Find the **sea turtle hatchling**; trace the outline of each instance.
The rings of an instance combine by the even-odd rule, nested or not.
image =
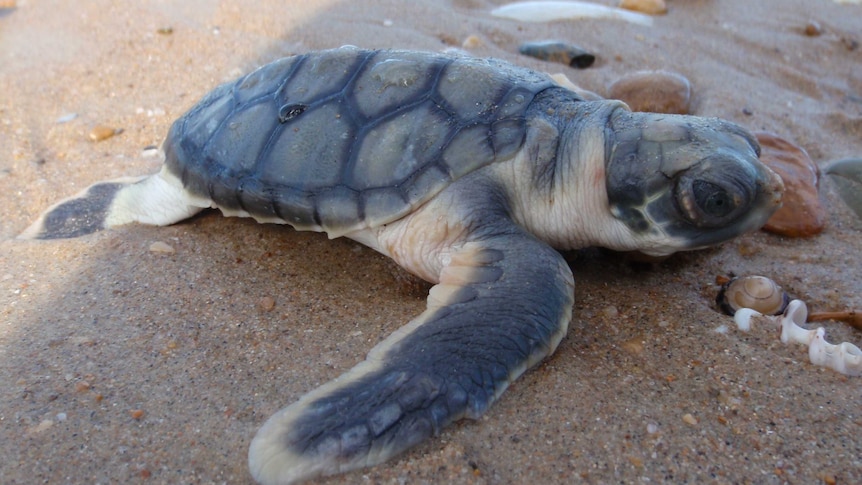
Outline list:
[[[348,237],[379,251],[409,271],[433,283],[425,311],[372,349],[365,361],[270,417],[250,445],[249,464],[253,478],[263,483],[287,483],[376,464],[428,438],[458,419],[479,417],[521,373],[555,351],[572,317],[574,281],[571,269],[556,250],[595,246],[660,255],[712,245],[760,227],[780,204],[782,180],[758,161],[759,144],[744,128],[720,119],[631,112],[622,101],[586,101],[539,73],[496,60],[396,50],[375,51],[348,47],[280,59],[213,91],[174,123],[164,144],[166,163],[157,175],[99,183],[49,209],[23,236],[43,239],[73,237],[132,222],[167,226],[212,206],[235,215]]]

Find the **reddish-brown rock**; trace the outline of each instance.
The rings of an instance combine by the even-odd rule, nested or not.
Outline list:
[[[760,160],[781,176],[785,186],[785,190],[782,201],[783,205],[767,222],[763,229],[770,232],[790,237],[808,237],[821,233],[825,226],[827,214],[819,199],[818,192],[819,170],[804,149],[789,141],[771,133],[759,132],[756,136],[762,148]]]

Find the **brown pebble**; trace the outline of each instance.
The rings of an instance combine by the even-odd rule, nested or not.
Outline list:
[[[688,413],[687,413],[683,415],[682,420],[686,423],[690,425],[697,425],[698,423],[697,419],[692,415]]]
[[[146,479],[151,477],[151,473],[150,471],[146,469],[142,469],[140,472],[140,477]]]
[[[123,129],[117,129],[102,125],[98,125],[93,127],[88,136],[91,141],[96,142],[105,140],[114,136],[118,134],[122,133]]]
[[[815,21],[809,21],[804,28],[804,34],[807,36],[813,37],[822,35],[823,30],[819,23]]]
[[[837,483],[837,479],[834,474],[825,472],[820,475],[820,477],[824,483],[824,484],[829,485],[836,485]]]
[[[621,0],[619,6],[620,8],[628,10],[635,11],[651,15],[667,14],[667,7],[664,0]]]
[[[269,296],[265,296],[260,298],[258,302],[258,307],[261,311],[268,312],[272,311],[275,307],[275,299]]]
[[[83,381],[78,381],[75,386],[76,392],[84,392],[90,389],[91,385],[87,381],[81,380]]]
[[[688,114],[690,109],[691,93],[691,86],[687,78],[679,74],[665,71],[640,71],[621,77],[609,87],[609,98],[622,100],[627,103],[633,111],[675,114]]]
[[[761,146],[761,161],[774,171],[782,178],[785,188],[781,207],[767,222],[763,229],[769,232],[790,237],[810,237],[823,231],[826,223],[827,213],[819,199],[817,186],[820,174],[817,166],[802,148],[789,141],[771,133],[761,132],[755,134]]]
[[[639,356],[643,354],[644,350],[644,343],[642,337],[638,337],[625,341],[619,346],[625,351],[632,355]]]
[[[170,26],[165,26],[157,29],[157,33],[163,35],[169,35],[173,33],[173,28]]]
[[[145,414],[143,410],[139,409],[134,409],[136,410],[132,410],[129,412],[131,417],[136,420],[140,420],[144,415]]]

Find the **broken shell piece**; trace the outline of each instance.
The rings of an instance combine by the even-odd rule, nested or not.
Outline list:
[[[652,18],[644,14],[598,4],[578,1],[528,1],[513,3],[499,7],[491,11],[492,16],[530,22],[546,22],[558,20],[586,18],[601,19],[616,19],[623,20],[633,23],[648,26],[652,26]]]
[[[781,326],[781,338],[782,343],[795,342],[808,345],[809,349],[809,359],[812,364],[829,368],[848,376],[862,376],[862,349],[851,343],[844,342],[836,346],[825,341],[825,330],[821,327],[814,330],[808,330],[799,326],[807,320],[807,308],[804,302],[800,300],[792,300],[782,316],[764,316],[765,320]],[[735,313],[734,319],[741,331],[749,331],[751,326],[751,317],[756,316],[763,316],[758,312],[748,308],[742,308]]]
[[[807,306],[800,300],[793,300],[788,306],[781,318],[781,331],[780,340],[784,343],[794,342],[806,345],[810,345],[817,331],[804,329],[801,325],[805,323],[807,318]]]
[[[862,351],[856,346],[848,342],[844,342],[838,345],[833,345],[825,341],[825,331],[822,327],[814,331],[815,335],[809,347],[809,359],[814,364],[829,368],[846,375],[854,376],[858,376],[862,375]]]
[[[749,308],[765,315],[774,315],[781,314],[787,306],[790,299],[786,292],[771,279],[761,276],[734,277],[722,286],[716,298],[716,303],[725,314],[735,315],[737,311],[743,308]]]
[[[575,45],[564,42],[551,40],[547,41],[526,42],[519,46],[519,53],[542,60],[564,64],[574,68],[578,68],[583,69],[591,66],[595,60],[596,56]]]

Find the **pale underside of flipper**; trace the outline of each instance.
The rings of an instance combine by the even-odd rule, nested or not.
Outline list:
[[[468,242],[453,254],[451,263],[441,271],[440,282],[430,290],[426,311],[372,349],[366,360],[338,378],[313,391],[271,417],[258,432],[250,447],[249,463],[253,478],[264,484],[285,484],[377,464],[440,432],[443,427],[462,418],[478,418],[520,374],[553,352],[564,335],[571,317],[574,284],[570,269],[557,252],[513,226],[511,230],[485,240]]]
[[[185,190],[179,178],[164,168],[158,173],[143,177],[129,177],[96,183],[83,191],[50,207],[29,227],[18,237],[24,239],[55,239],[79,237],[108,228],[135,222],[153,225],[169,225],[192,216],[201,210],[213,206],[210,200],[192,194]]]

